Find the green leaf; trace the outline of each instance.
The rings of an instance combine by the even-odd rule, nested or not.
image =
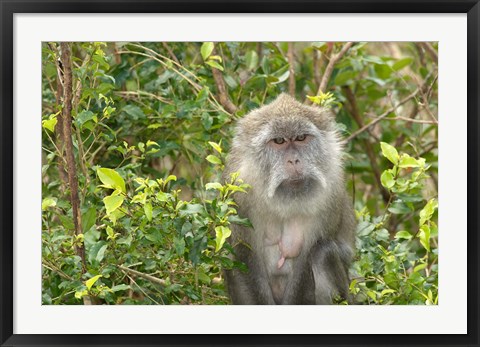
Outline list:
[[[144,206],[144,211],[147,218],[150,223],[152,220],[152,207],[151,203],[147,202]]]
[[[222,164],[222,160],[217,157],[213,155],[208,155],[206,158],[206,160],[213,164]]]
[[[425,225],[423,225],[420,227],[420,231],[418,235],[420,242],[425,249],[430,252],[430,230],[429,226]]]
[[[388,189],[392,188],[395,184],[394,176],[393,175],[390,170],[386,170],[382,173],[381,178],[381,182],[384,187]]]
[[[170,175],[165,179],[164,184],[165,185],[171,181],[177,181],[177,177],[174,175]]]
[[[58,217],[59,217],[62,224],[65,228],[65,229],[70,230],[74,230],[75,228],[74,224],[71,218],[68,217],[63,215],[59,215]]]
[[[386,295],[387,294],[395,293],[396,291],[393,289],[385,289],[379,294],[382,296]]]
[[[208,142],[210,146],[214,148],[217,152],[221,154],[222,153],[222,149],[219,144],[218,144],[214,142],[210,141]]]
[[[108,237],[107,239],[113,239],[115,235],[113,228],[109,226],[107,226],[106,230]]]
[[[395,201],[388,209],[388,211],[394,214],[404,214],[412,212],[412,211],[406,204],[401,201]]]
[[[396,233],[395,238],[396,239],[406,239],[408,240],[412,238],[412,235],[407,231],[403,230]]]
[[[356,72],[352,70],[345,70],[339,73],[338,73],[335,79],[334,84],[338,86],[344,85],[354,77],[356,76]]]
[[[413,58],[409,57],[403,59],[401,59],[394,63],[392,67],[392,68],[394,71],[398,71],[405,67],[409,65],[413,62]]]
[[[108,244],[105,244],[99,249],[95,258],[95,259],[97,262],[101,262],[103,260],[105,253],[106,250],[108,246]]]
[[[217,55],[211,55],[210,57],[209,55],[209,60],[216,60],[220,62],[221,64],[222,60],[222,57]]]
[[[206,190],[214,189],[218,190],[222,190],[223,188],[223,187],[220,183],[216,182],[210,182],[212,183],[207,183],[205,186]]]
[[[198,276],[199,281],[204,283],[209,284],[211,283],[211,280],[209,276],[202,271],[199,271]]]
[[[88,290],[90,290],[94,283],[101,277],[103,276],[101,275],[97,275],[93,277],[86,281],[85,284],[86,285]]]
[[[205,62],[207,64],[214,68],[215,68],[221,71],[224,71],[223,67],[217,62],[215,61],[209,60]]]
[[[101,262],[103,259],[105,254],[106,248],[107,250],[108,245],[106,241],[101,240],[92,245],[88,250],[88,261],[92,264],[96,262]]]
[[[253,226],[249,220],[248,218],[242,218],[237,215],[229,215],[228,217],[228,221],[233,224],[243,225],[244,226],[252,228]]]
[[[420,271],[426,268],[428,264],[426,263],[422,263],[420,264],[416,266],[415,266],[413,271],[416,272]]]
[[[203,112],[201,119],[202,120],[202,124],[207,131],[210,130],[213,124],[214,120],[212,116],[206,112]]]
[[[396,165],[397,165],[399,160],[399,156],[397,151],[394,147],[387,143],[383,142],[380,142],[383,156],[385,157],[391,162]]]
[[[111,288],[111,291],[114,292],[126,290],[130,289],[130,286],[126,284],[118,284],[120,285],[116,285]]]
[[[82,217],[82,232],[85,233],[95,224],[96,218],[96,209],[93,207],[91,207]]]
[[[214,43],[212,42],[204,42],[201,47],[201,53],[203,60],[206,60],[211,54],[214,48]]]
[[[123,196],[119,195],[112,195],[104,198],[103,201],[105,205],[107,215],[109,215],[123,204],[124,198]]]
[[[245,56],[245,63],[248,70],[255,70],[258,64],[258,55],[256,51],[254,50],[249,50]]]
[[[227,238],[231,235],[231,230],[227,227],[223,226],[219,226],[215,228],[216,238],[215,243],[216,241],[216,247],[215,251],[218,252],[223,246]]]
[[[55,127],[57,123],[57,119],[56,116],[44,121],[43,119],[42,123],[42,127],[49,130],[50,132],[54,133]]]
[[[75,298],[78,299],[82,299],[82,297],[88,295],[88,291],[85,289],[86,290],[76,291],[75,294]]]
[[[420,166],[416,159],[407,155],[408,154],[403,154],[400,159],[399,166],[401,168],[407,168],[420,167]]]
[[[358,222],[356,234],[359,236],[366,236],[370,234],[374,229],[375,231],[375,224],[367,221],[361,221],[359,224]]]
[[[182,238],[176,238],[178,237],[174,238],[174,245],[176,252],[179,256],[183,256],[183,255],[185,252],[185,240]]]
[[[180,211],[181,213],[181,215],[185,215],[196,214],[204,211],[204,206],[201,204],[189,203],[185,205],[185,208]]]
[[[384,80],[389,78],[392,72],[391,67],[388,65],[384,63],[385,64],[376,64],[374,65],[374,69],[378,77]]]
[[[123,179],[115,170],[107,168],[98,168],[97,170],[97,174],[99,178],[106,188],[114,189],[118,189],[124,193],[126,193],[125,181]]]
[[[133,120],[143,119],[146,117],[142,109],[137,106],[133,105],[127,105],[123,107],[123,111],[133,118]],[[137,89],[136,85],[135,87],[135,91]]]
[[[57,199],[52,197],[47,197],[42,200],[42,211],[44,211],[48,209],[49,207],[53,207],[56,206],[57,202]]]
[[[427,203],[424,208],[420,211],[420,219],[419,224],[420,226],[424,225],[426,221],[430,220],[435,211],[438,207],[438,202],[436,199],[432,199],[427,202]]]
[[[83,124],[90,120],[94,119],[95,120],[96,115],[92,112],[88,110],[84,110],[78,114],[75,120],[78,125],[83,126]]]

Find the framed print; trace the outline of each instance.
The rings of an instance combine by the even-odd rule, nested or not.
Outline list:
[[[478,82],[478,1],[323,1],[300,2],[278,1],[156,1],[134,2],[2,1],[1,120],[1,333],[1,345],[346,345],[478,345]]]

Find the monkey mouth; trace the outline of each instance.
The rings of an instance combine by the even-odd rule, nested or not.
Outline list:
[[[287,197],[297,196],[308,193],[314,188],[315,184],[315,180],[309,177],[297,177],[289,178],[285,180],[277,187],[276,194]]]

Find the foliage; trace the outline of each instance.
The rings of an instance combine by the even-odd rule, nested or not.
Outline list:
[[[338,128],[346,140],[347,188],[352,195],[358,219],[357,256],[351,270],[351,292],[357,304],[438,304],[437,194],[437,83],[436,44],[425,43],[356,43],[334,66],[325,91],[318,89],[332,56],[340,52],[344,43],[295,43],[292,56],[287,43],[226,42],[222,43],[122,43],[80,42],[71,44],[73,67],[72,131],[81,215],[81,233],[75,231],[71,199],[72,188],[68,184],[61,125],[65,102],[61,84],[63,71],[59,43],[44,43],[42,47],[43,80],[42,257],[44,304],[223,304],[228,303],[220,269],[236,267],[245,270],[245,265],[231,260],[230,227],[232,223],[249,225],[249,221],[238,217],[233,198],[236,194],[248,194],[248,187],[235,175],[222,181],[223,163],[230,147],[235,121],[253,109],[271,101],[281,92],[289,92],[299,99],[334,109]],[[85,261],[77,249],[83,245],[85,249]]]

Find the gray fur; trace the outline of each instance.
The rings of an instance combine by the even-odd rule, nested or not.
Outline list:
[[[353,258],[355,221],[353,209],[345,190],[340,141],[334,127],[333,116],[329,110],[304,105],[283,93],[273,102],[250,113],[238,122],[236,133],[224,173],[224,180],[233,172],[239,172],[241,179],[253,187],[247,194],[236,194],[236,200],[240,217],[249,217],[254,229],[233,225],[231,242],[233,243],[237,259],[249,266],[247,274],[234,270],[225,272],[227,284],[232,303],[237,304],[330,304],[334,295],[348,296],[348,269]],[[299,142],[292,140],[283,151],[272,145],[273,138],[294,139],[307,133],[309,141]],[[290,156],[295,159],[299,166],[288,166]],[[296,181],[291,177],[298,173],[300,178]]]

